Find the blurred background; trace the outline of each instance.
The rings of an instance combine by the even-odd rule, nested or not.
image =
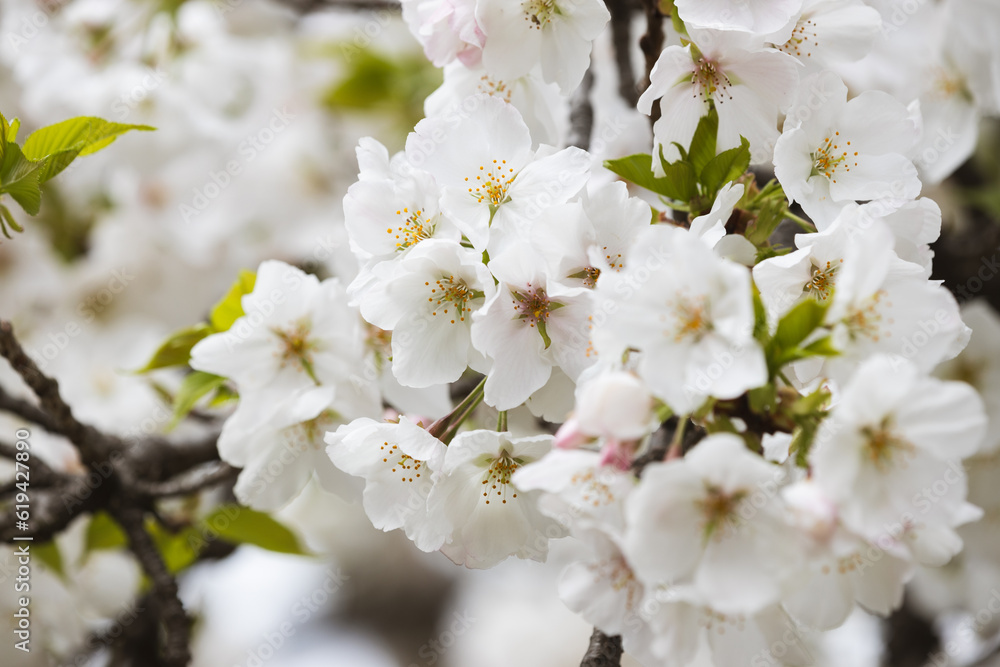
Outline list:
[[[176,389],[180,377],[134,375],[168,333],[202,320],[238,274],[272,257],[321,275],[351,279],[356,268],[346,242],[341,200],[358,173],[353,149],[362,136],[373,136],[397,151],[443,77],[426,59],[392,3],[236,0],[0,0],[0,111],[21,120],[23,133],[76,115],[155,126],[157,132],[127,134],[108,149],[75,163],[46,189],[40,216],[21,220],[27,231],[0,243],[0,318],[12,320],[29,353],[58,381],[79,418],[118,435],[162,432],[171,418],[164,394]],[[548,564],[509,561],[485,573],[457,568],[440,554],[422,554],[400,534],[375,531],[361,509],[311,486],[277,516],[316,557],[275,553],[251,545],[206,550],[180,577],[181,597],[195,620],[193,664],[199,667],[416,667],[557,667],[579,665],[592,629],[562,605],[556,593],[557,576],[568,560],[567,545],[554,543]],[[83,517],[59,538],[60,566],[38,564],[33,574],[33,652],[16,651],[7,628],[14,607],[12,550],[0,548],[0,666],[145,664],[153,645],[138,566],[121,548],[94,548],[95,530]],[[919,576],[903,610],[887,624],[859,612],[842,629],[813,642],[817,665],[923,665],[996,596],[1000,610],[1000,498],[1000,460],[982,461],[973,480],[973,501],[987,508],[978,547],[940,574]],[[1000,243],[1000,131],[984,120],[976,154],[950,178],[926,191],[944,210],[946,231],[936,247],[935,271],[950,283],[1000,307],[1000,281],[984,280],[981,273]],[[648,122],[616,95],[608,36],[596,44],[596,106],[603,158],[649,150]],[[39,432],[33,434],[34,454],[60,470],[79,465],[69,444]],[[985,332],[978,369],[996,366],[997,331]],[[988,652],[978,640],[943,659],[968,661]],[[1,365],[0,384],[21,386],[8,366]],[[0,414],[0,433],[13,433],[21,424]],[[196,425],[181,424],[174,437],[197,432]],[[560,101],[555,118],[565,126],[566,102]],[[198,501],[209,507],[225,498],[206,497]],[[1000,626],[999,614],[981,632]]]

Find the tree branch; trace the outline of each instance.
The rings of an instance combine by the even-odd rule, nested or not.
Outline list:
[[[584,150],[589,150],[594,121],[594,112],[591,97],[594,80],[593,67],[591,66],[586,72],[580,85],[574,93],[570,105],[570,131],[567,138],[568,145],[575,146]]]
[[[111,450],[120,447],[120,443],[114,438],[102,434],[92,427],[83,424],[74,417],[71,410],[62,398],[59,389],[58,382],[42,373],[35,363],[25,352],[15,336],[10,322],[0,320],[0,355],[7,359],[13,368],[18,373],[39,399],[41,410],[51,418],[51,431],[66,437],[77,446],[84,461],[88,462],[107,458]]]
[[[665,34],[663,26],[664,15],[659,10],[659,0],[642,0],[646,15],[647,23],[647,33],[640,38],[639,43],[645,57],[645,76],[640,85],[640,91],[644,91],[650,86],[650,75],[662,51],[665,40]],[[654,104],[650,118],[652,124],[659,119],[660,113],[659,106]]]
[[[26,400],[15,398],[0,388],[0,411],[5,411],[20,417],[27,421],[38,425],[47,431],[54,433],[58,433],[58,427],[55,421],[43,410]]]
[[[639,95],[632,59],[632,25],[633,5],[630,0],[606,0],[606,5],[611,16],[611,35],[615,58],[619,86],[618,91],[621,97],[630,105],[634,107],[637,103]]]
[[[153,482],[137,479],[132,482],[131,488],[138,493],[153,498],[161,498],[178,496],[194,493],[218,484],[235,480],[241,470],[220,461],[207,463],[187,471],[169,480],[161,482]]]
[[[128,538],[130,548],[152,582],[152,603],[158,611],[159,620],[163,627],[164,635],[161,657],[163,667],[185,667],[191,660],[189,644],[191,627],[191,620],[187,615],[179,598],[176,580],[169,572],[160,555],[154,542],[145,529],[143,511],[136,507],[111,507],[112,513],[121,525]]]
[[[621,636],[609,636],[595,628],[591,636],[588,649],[579,667],[619,667],[623,651]]]

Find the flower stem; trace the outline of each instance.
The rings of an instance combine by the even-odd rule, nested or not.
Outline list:
[[[499,411],[498,419],[497,432],[504,432],[508,430],[508,425],[507,410],[502,410],[504,411]]]
[[[790,211],[786,209],[784,216],[799,225],[805,232],[817,232],[815,225],[811,222],[790,212]]]
[[[685,415],[679,417],[665,460],[672,460],[680,457],[682,453],[682,448],[683,438],[689,418]]]
[[[461,424],[481,402],[486,381],[485,376],[480,382],[453,410],[430,425],[427,430],[430,434],[448,444]]]

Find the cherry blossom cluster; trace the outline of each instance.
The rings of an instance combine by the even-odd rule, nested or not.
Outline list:
[[[314,471],[327,490],[358,496],[375,528],[404,531],[417,547],[471,568],[492,567],[510,556],[543,561],[551,539],[571,535],[579,555],[561,580],[560,593],[567,605],[646,664],[809,664],[809,634],[841,626],[857,605],[884,616],[900,605],[904,587],[920,566],[944,566],[964,548],[957,530],[983,514],[969,501],[963,460],[993,450],[982,400],[962,376],[954,364],[971,336],[952,294],[930,274],[942,211],[920,191],[950,173],[973,150],[975,118],[1000,111],[1000,54],[993,43],[960,38],[982,29],[963,0],[941,3],[934,82],[904,103],[850,68],[893,42],[892,12],[860,0],[673,0],[672,28],[637,108],[657,114],[647,154],[611,160],[607,167],[648,191],[609,178],[588,151],[551,145],[558,132],[543,100],[575,91],[609,15],[598,0],[407,0],[403,17],[445,79],[399,154],[368,137],[356,148],[360,173],[344,200],[345,226],[359,269],[351,281],[319,280],[281,262],[264,262],[233,326],[204,339],[192,349],[191,367],[232,379],[241,398],[219,441],[222,458],[244,468],[235,491],[244,503],[271,510],[296,497]],[[454,407],[441,409],[447,388],[471,380]],[[781,244],[773,232],[783,219],[804,229]],[[960,140],[935,148],[935,132],[955,124]]]

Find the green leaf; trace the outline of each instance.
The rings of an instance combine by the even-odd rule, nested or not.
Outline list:
[[[305,554],[296,537],[290,530],[267,514],[236,505],[223,505],[202,521],[203,531],[215,534],[227,541],[237,544],[251,544],[275,552],[293,554]]]
[[[10,239],[12,238],[7,228],[8,224],[17,233],[23,232],[23,228],[15,221],[12,215],[6,206],[0,205],[0,230],[6,238]]]
[[[714,107],[710,107],[708,114],[701,118],[693,135],[688,153],[688,158],[697,174],[701,175],[706,165],[716,157],[718,125],[718,115]]]
[[[826,389],[821,387],[810,394],[801,397],[795,400],[791,407],[792,414],[796,417],[803,417],[813,415],[821,410],[831,396],[830,392]]]
[[[7,193],[30,215],[35,215],[39,212],[41,203],[40,174],[45,164],[30,160],[17,144],[9,142],[6,146],[0,170],[0,193]]]
[[[28,158],[38,161],[50,158],[41,179],[42,182],[50,179],[63,170],[77,157],[82,157],[96,152],[111,144],[118,136],[131,130],[151,131],[156,128],[144,125],[122,124],[108,121],[95,117],[75,117],[40,129],[30,134],[24,144],[23,151]]]
[[[837,356],[842,352],[834,346],[830,336],[826,336],[815,341],[802,349],[810,356]]]
[[[85,553],[96,550],[118,549],[127,545],[127,539],[125,533],[116,521],[106,512],[97,512],[93,516],[88,526],[85,538]]]
[[[779,322],[772,342],[779,350],[792,348],[797,346],[809,336],[822,322],[829,305],[829,300],[822,302],[807,297],[794,306]]]
[[[666,195],[670,186],[666,178],[655,177],[652,171],[652,157],[648,154],[637,154],[603,162],[606,168],[624,179],[658,194]]]
[[[706,193],[712,196],[725,184],[735,180],[744,174],[749,167],[750,157],[749,142],[741,135],[741,145],[723,152],[709,160],[699,174],[699,181],[704,186]]]
[[[177,425],[194,407],[198,400],[224,383],[227,378],[200,371],[194,371],[185,377],[177,394],[174,401],[174,414],[168,430]]]
[[[9,130],[9,124],[5,116],[0,112],[0,161],[2,161],[6,148],[8,142],[7,138],[7,134]]]
[[[194,563],[198,556],[202,542],[198,539],[198,530],[194,527],[189,527],[177,532],[171,532],[162,527],[154,518],[148,517],[145,523],[145,528],[153,540],[168,570],[174,575]]]
[[[188,364],[191,350],[195,344],[213,332],[212,328],[205,324],[198,324],[175,332],[156,350],[146,365],[134,372],[139,373],[144,373],[157,369]]]
[[[34,545],[31,549],[31,553],[48,567],[62,577],[65,573],[61,553],[54,539],[44,543]]]
[[[748,392],[748,402],[752,411],[759,414],[765,414],[771,412],[777,401],[777,393],[776,386],[770,382],[768,384],[754,389]]]
[[[783,199],[774,198],[762,202],[755,213],[756,217],[748,225],[744,235],[752,243],[759,248],[766,246],[771,236],[784,217],[784,211],[786,203]]]
[[[19,129],[20,125],[20,121],[18,118],[14,118],[10,123],[6,131],[6,140],[8,143],[12,142],[16,142],[17,136]]]
[[[666,191],[662,193],[669,198],[686,203],[698,196],[697,179],[695,171],[690,162],[680,161],[669,163],[663,159],[661,150],[661,165],[665,175],[664,179],[667,184]]]
[[[766,315],[766,309],[761,298],[759,290],[755,284],[752,287],[752,292],[754,312],[754,326],[753,335],[759,341],[764,342],[767,340],[769,332]]]
[[[237,319],[245,314],[242,305],[242,297],[252,292],[255,284],[255,273],[247,270],[241,270],[238,278],[224,297],[212,309],[210,316],[211,328],[217,332],[227,331]]]

